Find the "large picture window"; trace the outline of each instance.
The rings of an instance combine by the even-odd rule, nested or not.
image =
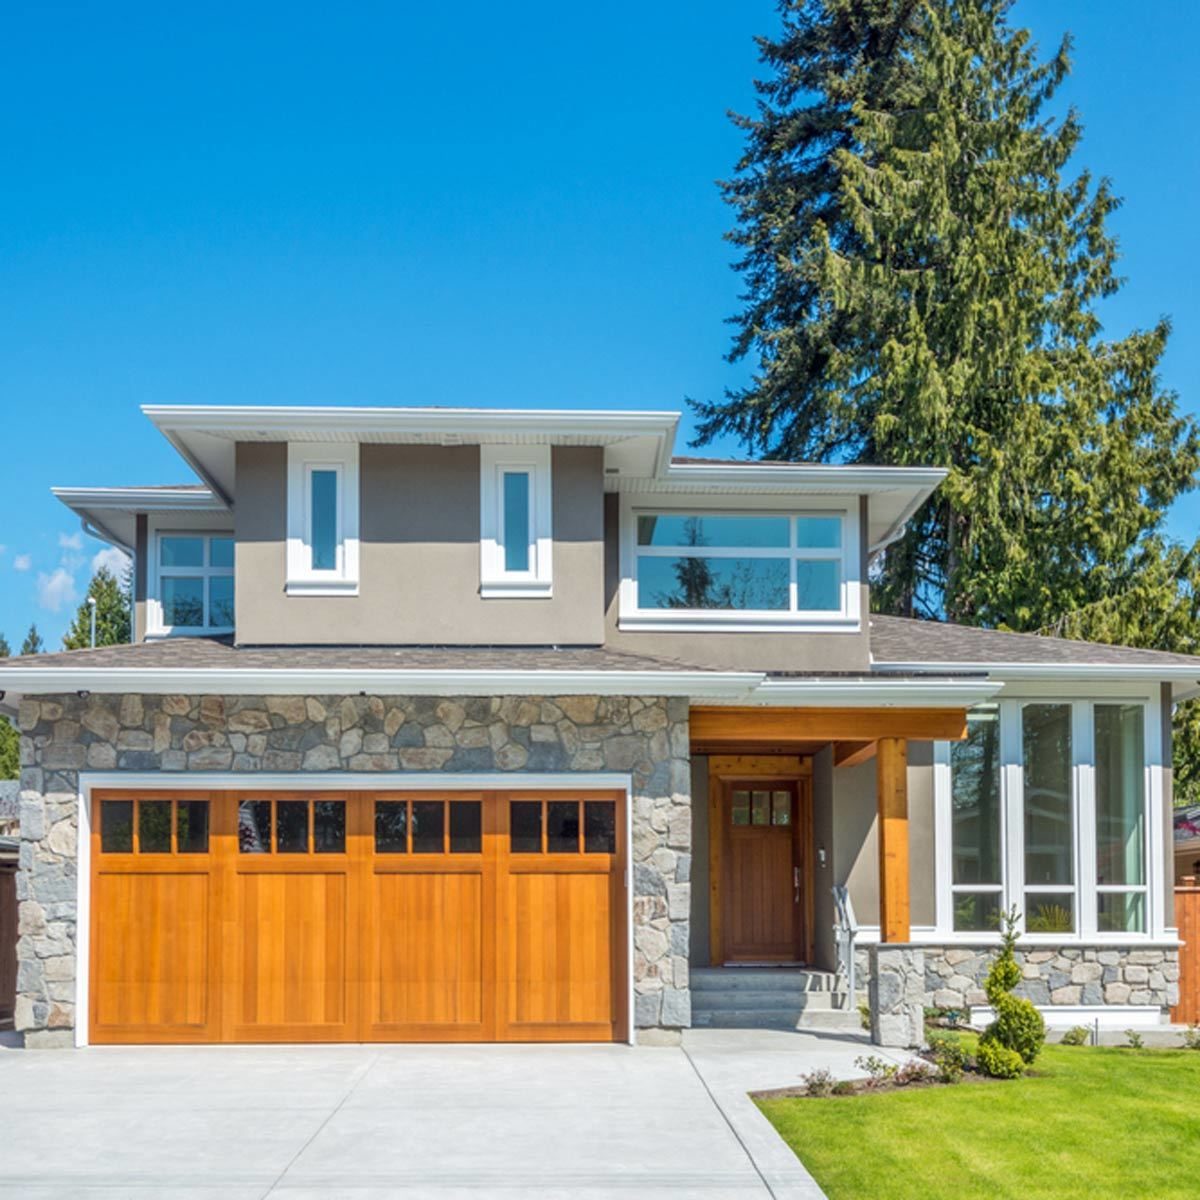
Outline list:
[[[1155,837],[1155,805],[1161,803],[1157,750],[1148,740],[1155,700],[1003,700],[969,712],[966,739],[938,745],[935,770],[935,799],[938,843],[938,928],[940,935],[995,935],[1002,914],[1013,907],[1019,912],[1023,936],[1048,942],[1075,939],[1117,940],[1130,935],[1164,934],[1162,913],[1153,909],[1155,866],[1147,850]]]
[[[808,619],[819,623],[850,614],[851,581],[848,577],[848,521],[845,513],[788,514],[637,511],[632,514],[632,573],[630,603],[621,616],[671,622],[673,618],[701,618],[728,624],[760,620],[770,625]]]
[[[231,632],[234,628],[234,538],[228,533],[213,534],[160,532],[156,539],[154,595],[152,599],[148,631],[149,635],[162,634]]]

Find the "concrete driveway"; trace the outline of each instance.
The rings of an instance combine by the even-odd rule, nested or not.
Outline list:
[[[81,1051],[0,1051],[0,1096],[4,1097],[0,1196],[36,1200],[55,1197],[309,1198],[472,1198],[666,1198],[815,1200],[823,1194],[745,1096],[747,1088],[795,1084],[800,1070],[827,1064],[846,1072],[862,1046],[790,1034],[720,1034],[694,1030],[683,1048],[599,1046],[388,1046],[95,1048]]]

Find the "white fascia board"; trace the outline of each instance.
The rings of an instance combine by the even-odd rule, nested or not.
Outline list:
[[[985,678],[956,680],[934,679],[930,680],[858,678],[835,678],[780,679],[767,678],[751,693],[750,702],[773,706],[810,706],[825,705],[841,707],[970,707],[995,697],[1003,687],[1002,681]]]
[[[26,695],[87,691],[100,693],[307,694],[490,695],[616,694],[686,696],[706,699],[733,696],[745,699],[762,679],[761,673],[694,671],[532,671],[292,669],[190,669],[166,668],[0,667],[0,689]]]
[[[218,436],[227,433],[252,432],[262,441],[264,434],[278,434],[277,440],[300,438],[307,432],[335,432],[350,438],[363,435],[444,433],[465,436],[482,433],[492,435],[540,433],[547,436],[591,434],[641,436],[657,433],[672,440],[679,418],[678,412],[652,411],[564,410],[410,407],[253,406],[146,406],[141,411],[165,434],[184,432],[205,432]]]
[[[947,671],[987,673],[1002,680],[1090,681],[1108,679],[1114,680],[1189,681],[1200,683],[1200,658],[1195,666],[1174,663],[1159,665],[1140,663],[1125,664],[1111,663],[1078,663],[1072,664],[993,662],[980,661],[964,662],[896,662],[876,663],[875,668],[881,672]]]
[[[210,489],[157,487],[153,488],[123,487],[101,488],[57,487],[50,489],[53,495],[73,510],[94,509],[153,511],[201,510],[226,511],[228,507]]]
[[[670,463],[666,472],[668,480],[693,482],[698,485],[723,483],[757,484],[777,486],[782,490],[794,489],[835,488],[848,494],[866,494],[905,488],[925,489],[923,499],[946,478],[948,471],[942,468],[869,466],[791,463],[779,464],[714,464]]]

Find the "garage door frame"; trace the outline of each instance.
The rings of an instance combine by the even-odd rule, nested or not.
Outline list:
[[[625,941],[624,983],[625,1001],[624,1025],[627,1044],[634,1044],[632,837],[632,777],[621,773],[570,772],[529,774],[499,772],[477,773],[358,773],[330,772],[321,774],[192,772],[178,774],[158,772],[81,772],[79,776],[77,861],[76,1006],[75,1046],[88,1046],[91,1021],[91,970],[92,792],[106,789],[184,792],[221,791],[266,792],[374,792],[467,791],[500,792],[527,791],[614,792],[623,796],[626,857],[624,867]]]

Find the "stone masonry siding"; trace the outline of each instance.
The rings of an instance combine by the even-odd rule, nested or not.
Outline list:
[[[517,786],[523,774],[550,772],[610,772],[630,775],[633,781],[632,874],[633,879],[635,1027],[676,1029],[690,1025],[688,961],[692,827],[687,699],[619,696],[501,697],[70,695],[25,699],[20,706],[21,756],[18,966],[16,1024],[29,1046],[72,1045],[76,1020],[75,996],[77,799],[80,772],[163,772],[165,786],[187,786],[188,772],[375,772],[506,772]]]
[[[1028,946],[1015,951],[1024,977],[1016,992],[1042,1007],[1087,1005],[1132,1006],[1156,1005],[1165,1012],[1178,1003],[1179,949],[1105,945],[1052,947]],[[988,1004],[982,985],[997,951],[993,946],[925,947],[925,1003],[931,1006],[960,1009]],[[861,988],[866,988],[870,957],[864,948],[855,953]]]

